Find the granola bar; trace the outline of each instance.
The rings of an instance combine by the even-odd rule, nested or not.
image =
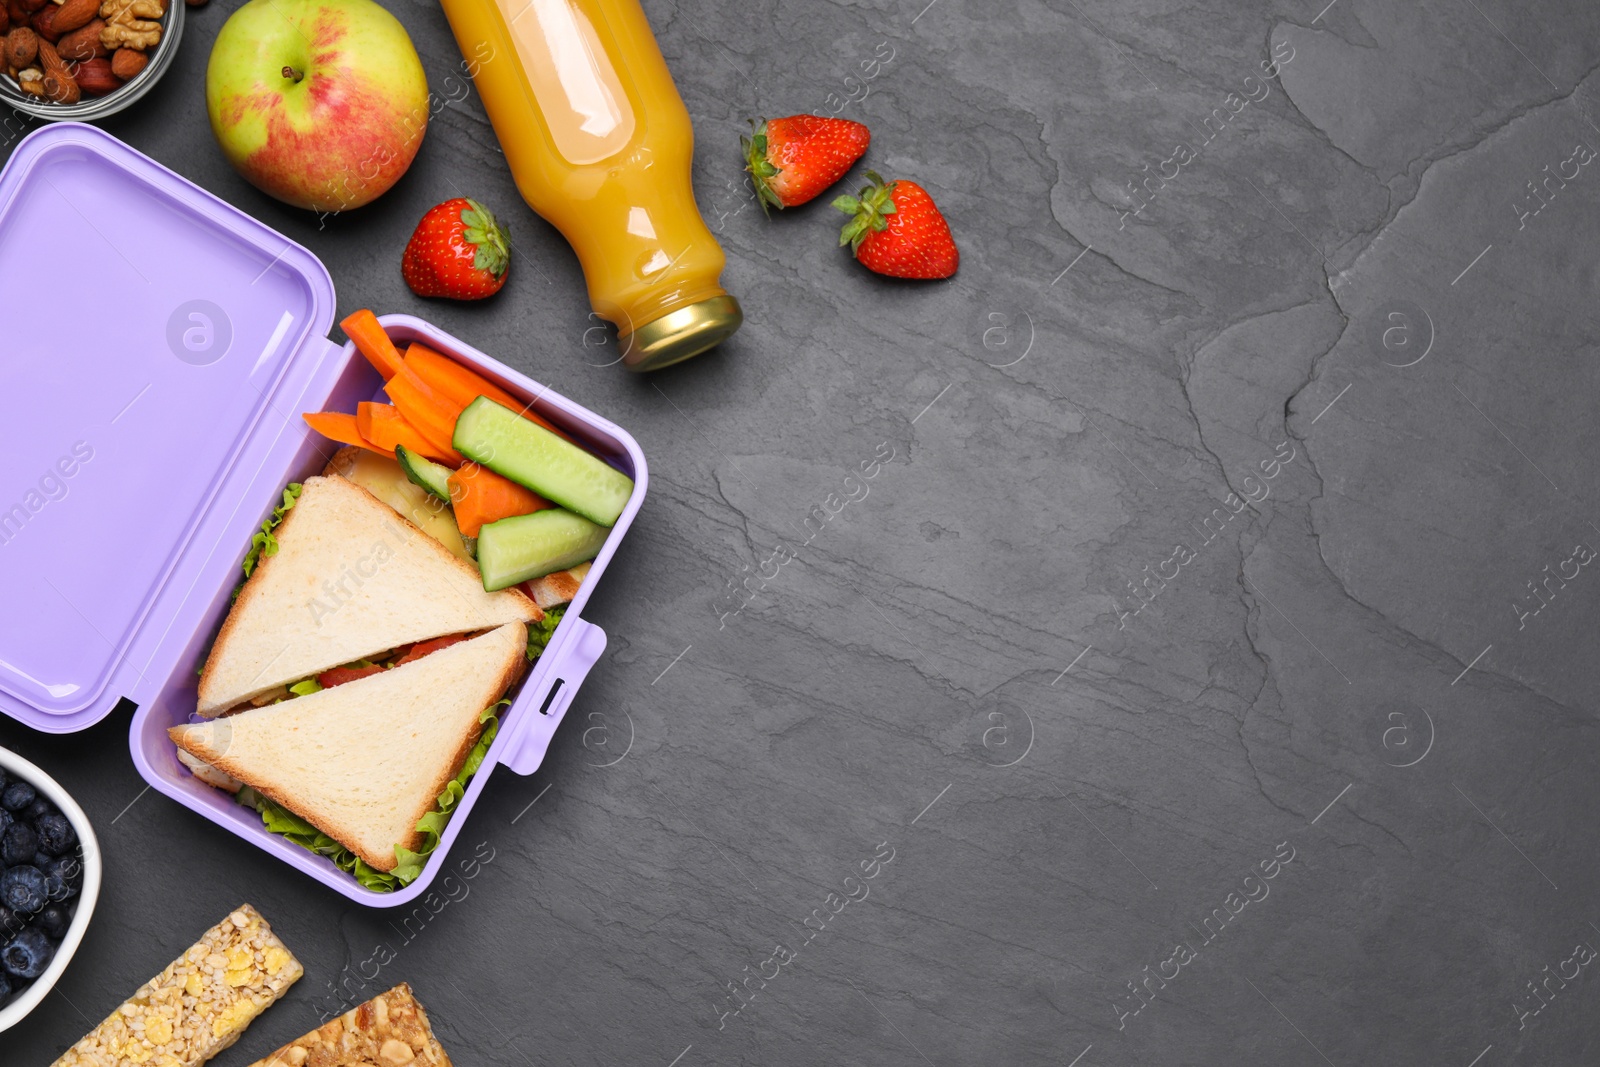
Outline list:
[[[272,1004],[303,974],[303,968],[253,907],[246,903],[200,937],[198,941],[55,1062],[54,1067],[196,1067],[233,1044],[255,1017]]]
[[[282,1048],[253,1067],[451,1067],[451,1061],[434,1036],[422,1005],[415,999],[408,983],[402,983]]]

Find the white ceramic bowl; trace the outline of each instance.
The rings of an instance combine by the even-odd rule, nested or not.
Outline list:
[[[46,971],[24,991],[0,1009],[0,1031],[4,1031],[22,1020],[44,999],[66,968],[85,934],[97,901],[102,877],[102,856],[92,826],[82,809],[60,785],[31,762],[4,748],[0,748],[0,768],[26,781],[58,807],[71,823],[80,841],[84,866],[82,890],[74,902],[75,910],[70,927]]]

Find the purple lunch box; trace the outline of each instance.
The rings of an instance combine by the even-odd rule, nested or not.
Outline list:
[[[320,472],[337,447],[308,428],[301,412],[346,411],[380,395],[382,380],[352,346],[333,344],[334,290],[326,268],[308,251],[97,128],[62,122],[24,139],[0,175],[0,282],[6,325],[0,354],[0,602],[0,711],[42,732],[65,733],[90,727],[125,698],[137,705],[129,734],[134,763],[152,787],[361,903],[378,907],[403,905],[427,890],[496,764],[526,775],[537,769],[573,695],[606,646],[605,633],[580,617],[586,601],[641,505],[648,481],[644,456],[627,432],[417,318],[391,315],[379,320],[399,345],[418,340],[481,372],[634,480],[634,492],[542,656],[517,689],[494,742],[419,879],[393,894],[369,891],[329,861],[266,831],[257,812],[189,775],[165,730],[189,719],[196,704],[197,670],[225,615],[252,535],[280,501],[283,485]]]

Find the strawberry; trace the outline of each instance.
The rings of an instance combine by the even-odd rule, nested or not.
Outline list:
[[[487,209],[471,198],[453,198],[430,209],[419,222],[402,256],[402,274],[409,287],[419,296],[471,300],[492,296],[503,286],[509,262],[509,237]]]
[[[866,152],[871,140],[867,126],[850,120],[809,115],[798,115],[752,124],[754,136],[741,138],[752,180],[764,210],[796,206],[813,199],[844,176],[851,166]]]
[[[853,216],[841,232],[840,245],[849,244],[856,258],[875,273],[897,277],[920,279],[943,279],[956,273],[960,257],[947,222],[927,192],[914,182],[900,180],[886,183],[876,172],[867,172],[872,184],[863,188],[858,196],[838,196],[832,206]]]

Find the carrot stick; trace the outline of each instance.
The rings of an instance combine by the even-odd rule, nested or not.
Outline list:
[[[484,524],[553,507],[550,502],[525,488],[475,463],[467,463],[449,477],[448,482],[453,510],[458,527],[464,536],[476,537]]]
[[[383,406],[372,402],[360,402],[355,418],[357,431],[362,437],[377,443],[374,423],[378,421],[372,409]]]
[[[477,395],[483,395],[515,411],[523,406],[510,393],[458,362],[419,343],[412,342],[403,354],[406,365],[439,394],[459,404],[464,409]]]
[[[478,396],[485,396],[570,441],[570,436],[533,411],[529,405],[461,363],[423,345],[415,342],[408,346],[404,357],[405,365],[440,396],[458,405],[457,414]]]
[[[451,402],[441,397],[402,363],[395,376],[386,382],[385,390],[402,416],[445,458],[441,461],[456,465],[463,463],[463,458],[453,450],[452,444],[455,424],[460,412]],[[429,455],[436,460],[440,456]]]
[[[392,450],[399,445],[435,461],[450,462],[450,457],[437,448],[412,425],[393,406],[363,401],[358,405],[357,428],[363,437],[380,447]]]
[[[386,381],[398,373],[403,359],[372,311],[362,309],[353,313],[341,322],[341,327],[357,348],[368,360]]]
[[[334,412],[304,413],[303,418],[315,431],[332,440],[344,444],[357,446],[392,458],[396,455],[392,450],[378,445],[363,435],[359,430],[356,416]]]

